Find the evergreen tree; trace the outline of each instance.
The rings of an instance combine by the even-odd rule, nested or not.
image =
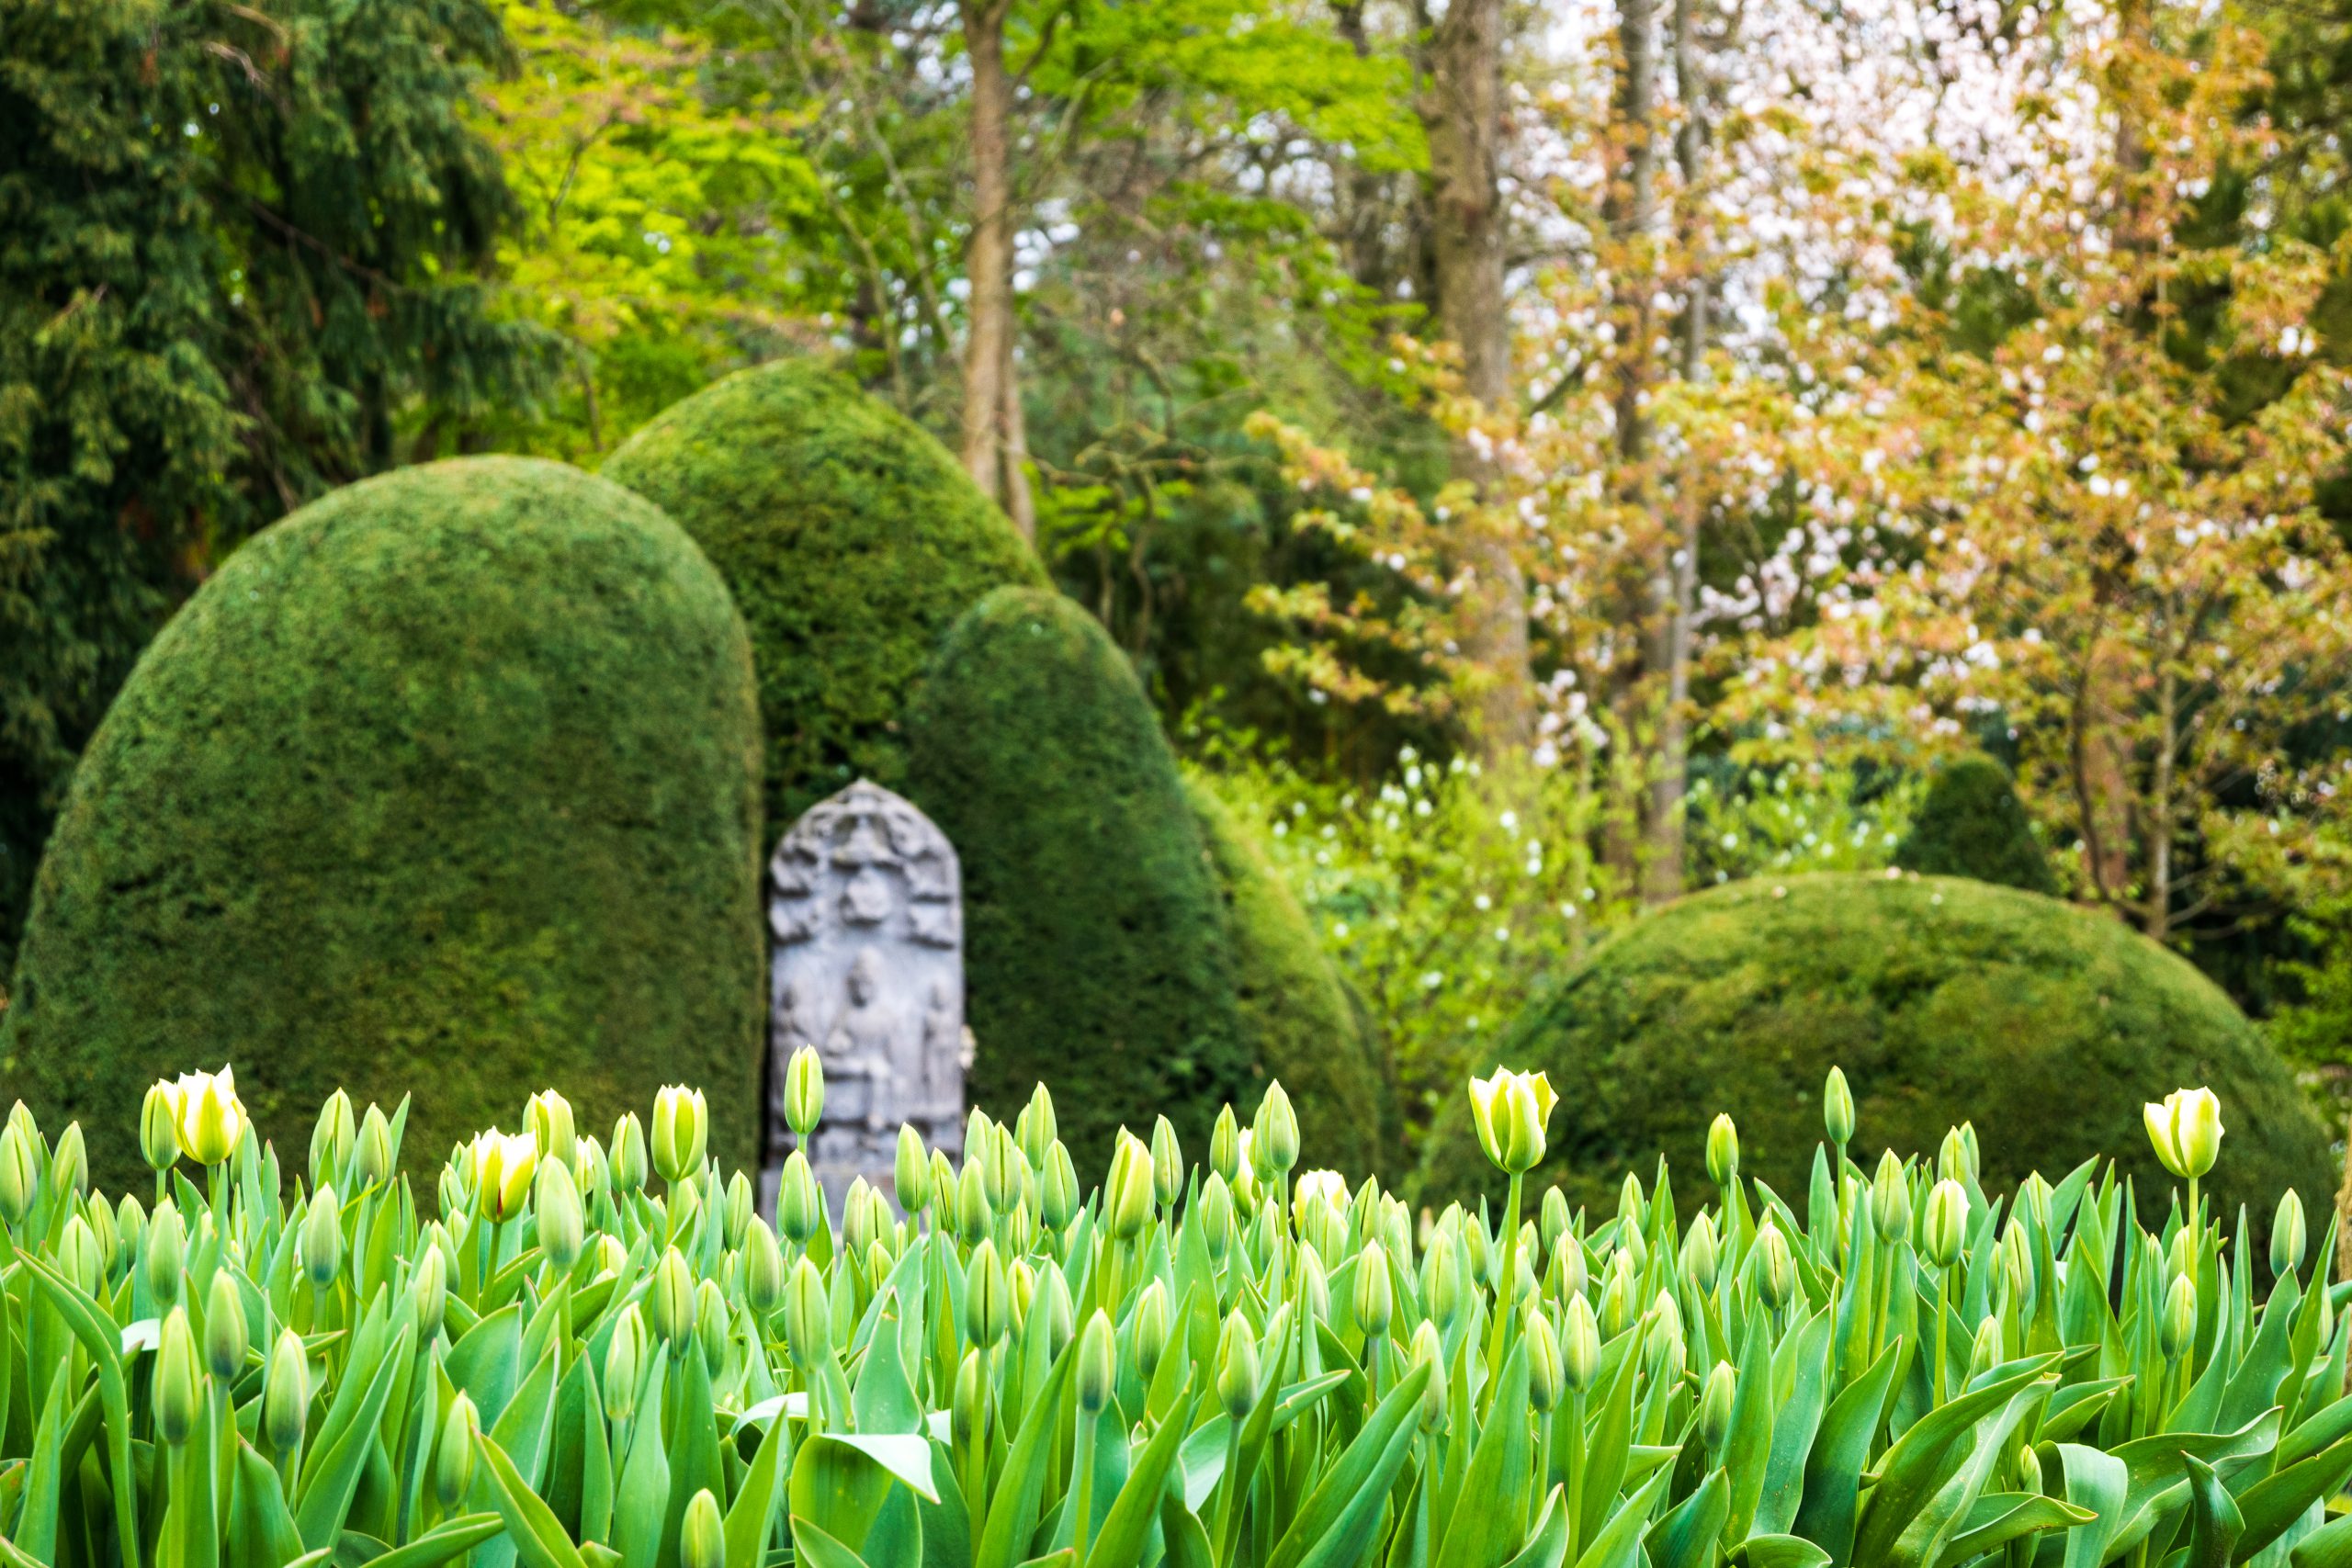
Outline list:
[[[1990,756],[1973,754],[1953,760],[1936,771],[1911,829],[1896,852],[1894,864],[1923,874],[1962,876],[2046,895],[2057,893],[2056,880],[2007,769]]]
[[[493,316],[481,274],[512,209],[494,158],[464,118],[472,80],[503,50],[495,13],[479,0],[206,6],[194,0],[0,0],[0,961],[10,948],[40,843],[77,752],[149,637],[211,563],[248,533],[332,486],[461,444],[477,412],[516,400],[536,381],[536,334]]]

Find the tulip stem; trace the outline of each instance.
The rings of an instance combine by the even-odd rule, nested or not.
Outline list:
[[[1939,1277],[1937,1303],[1936,1345],[1934,1370],[1934,1402],[1939,1405],[1945,1402],[1947,1389],[1948,1317],[1951,1267],[1947,1265],[1939,1270]]]
[[[1081,1409],[1077,1416],[1076,1450],[1072,1457],[1076,1472],[1075,1507],[1075,1526],[1076,1559],[1082,1563],[1087,1560],[1092,1542],[1093,1532],[1091,1516],[1094,1466],[1092,1462],[1097,1414]]]
[[[1516,1256],[1522,1191],[1523,1173],[1511,1172],[1509,1179],[1499,1265],[1494,1280],[1494,1309],[1486,1358],[1489,1378],[1498,1375],[1506,1336],[1506,1324],[1511,1313],[1516,1283]]]
[[[1566,1472],[1566,1511],[1568,1540],[1565,1561],[1577,1562],[1586,1441],[1585,1393],[1579,1389],[1570,1395],[1570,1429]]]

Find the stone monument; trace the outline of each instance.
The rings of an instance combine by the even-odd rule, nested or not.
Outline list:
[[[837,1216],[843,1195],[858,1176],[891,1196],[898,1128],[911,1122],[931,1145],[960,1157],[972,1042],[964,1023],[960,880],[957,856],[943,833],[910,802],[863,778],[805,813],[781,841],[772,860],[769,916],[774,940],[766,1157],[762,1204],[770,1214],[781,1167],[795,1141],[782,1115],[786,1064],[803,1044],[818,1047],[826,1073],[825,1111],[806,1152]]]

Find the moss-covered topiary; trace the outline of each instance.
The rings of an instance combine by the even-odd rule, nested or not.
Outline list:
[[[2227,1133],[2210,1188],[2231,1214],[2243,1202],[2262,1217],[2289,1184],[2319,1213],[2333,1193],[2327,1139],[2283,1066],[2226,996],[2186,962],[2109,918],[2034,895],[1963,879],[1829,875],[1746,882],[1686,898],[1640,920],[1525,1010],[1488,1060],[1548,1072],[1559,1097],[1543,1181],[1565,1181],[1573,1201],[1613,1212],[1609,1195],[1630,1168],[1647,1177],[1660,1150],[1684,1180],[1702,1180],[1705,1129],[1719,1111],[1736,1118],[1744,1169],[1801,1205],[1822,1124],[1822,1085],[1831,1065],[1844,1067],[1860,1111],[1852,1154],[1867,1166],[1883,1147],[1931,1156],[1950,1124],[1971,1119],[1980,1138],[1986,1190],[2002,1190],[2036,1168],[2053,1179],[2094,1154],[2115,1151],[2147,1202],[2172,1190],[2142,1130],[2142,1104],[2180,1086],[2211,1085],[2221,1097]],[[1423,1167],[1425,1199],[1497,1189],[1463,1109],[1452,1109],[1433,1136]]]
[[[845,378],[808,360],[790,360],[738,373],[676,404],[635,433],[601,468],[604,475],[653,500],[699,543],[732,592],[752,636],[766,739],[765,794],[768,847],[809,807],[862,775],[896,790],[906,777],[902,712],[927,660],[950,625],[989,591],[1007,583],[1044,587],[1047,580],[1034,553],[933,436]]]
[[[1336,971],[1319,946],[1304,912],[1246,829],[1204,780],[1187,774],[1183,782],[1224,903],[1243,1034],[1262,1078],[1281,1080],[1299,1114],[1302,1168],[1336,1168],[1353,1179],[1380,1169],[1396,1108],[1377,1044]]]
[[[1898,867],[1929,875],[1962,876],[2043,894],[2056,894],[2056,881],[2007,771],[1992,757],[1974,752],[1949,761],[1934,773],[1919,811],[1894,859]]]
[[[682,1079],[708,1089],[715,1153],[731,1164],[754,1155],[765,954],[758,908],[758,731],[749,643],[722,582],[690,540],[640,497],[555,463],[482,457],[411,468],[333,493],[252,539],[192,598],[147,650],[85,755],[39,875],[0,1048],[0,1077],[53,1126],[79,1117],[102,1179],[131,1180],[139,1151],[113,1131],[137,1125],[142,1091],[157,1077],[230,1062],[261,1130],[299,1163],[317,1106],[338,1085],[387,1106],[412,1089],[411,1152],[429,1158],[495,1118],[513,1129],[532,1089],[552,1084],[574,1100],[582,1130],[603,1131],[626,1108],[648,1113],[659,1085]]]
[[[1052,1087],[1061,1134],[1083,1172],[1105,1169],[1114,1130],[1123,1123],[1145,1137],[1164,1112],[1197,1154],[1220,1103],[1248,1100],[1253,1078],[1217,889],[1170,750],[1128,661],[1085,612],[1050,590],[1005,588],[988,595],[945,637],[909,711],[907,795],[945,831],[962,861],[966,918],[967,1015],[978,1046],[969,1087],[975,1104],[1010,1118],[1041,1078]]]

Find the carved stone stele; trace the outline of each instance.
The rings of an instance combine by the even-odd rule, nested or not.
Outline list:
[[[794,1140],[783,1116],[782,1095],[788,1058],[804,1044],[816,1045],[826,1068],[825,1111],[806,1152],[834,1208],[857,1176],[890,1195],[898,1128],[911,1122],[932,1145],[959,1157],[971,1043],[964,1023],[960,871],[954,849],[935,825],[899,795],[862,779],[808,810],[782,840],[771,862],[770,923],[774,938],[766,1179],[762,1196],[772,1205],[775,1179]]]

